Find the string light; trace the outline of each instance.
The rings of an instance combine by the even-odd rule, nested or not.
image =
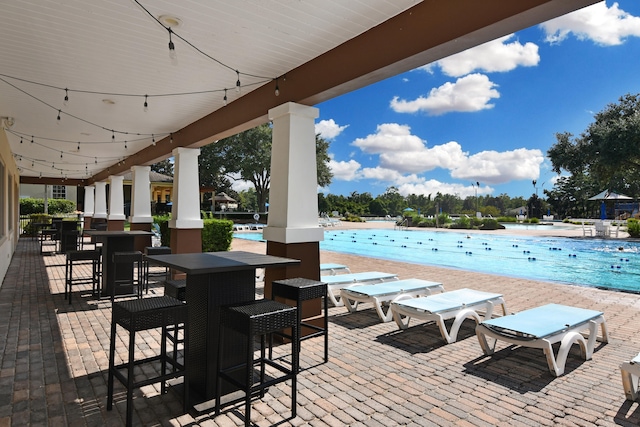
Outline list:
[[[128,147],[127,146],[127,142],[125,139],[124,144],[124,148],[127,149]]]
[[[275,94],[276,98],[280,94],[278,82],[278,78],[276,78],[275,83],[276,81],[275,88]]]
[[[77,147],[77,151],[81,150],[80,149],[80,142],[78,142]]]
[[[144,112],[148,112],[148,103],[147,101],[148,95],[145,94],[145,98],[144,102],[143,107]]]
[[[174,65],[177,64],[177,53],[176,53],[174,44],[171,37],[173,32],[171,28],[167,26],[167,28],[169,35],[169,42],[168,47],[169,45],[169,55],[171,60]]]
[[[152,134],[152,145],[155,146],[156,144],[155,138]]]
[[[97,157],[95,157],[95,159],[94,163],[97,164]]]
[[[174,134],[170,133],[170,144],[173,144],[173,135]]]
[[[237,75],[236,88],[236,92],[239,93],[240,93],[241,88],[240,75],[239,71],[237,69],[236,71]]]
[[[112,142],[115,142],[115,132],[116,131],[112,130]]]
[[[59,124],[61,119],[60,112],[61,114],[61,110],[58,110],[57,120],[57,124]]]
[[[32,135],[31,140],[32,145],[34,142],[34,138]]]
[[[21,135],[20,140],[20,144],[24,143],[23,142],[23,138]]]
[[[64,152],[60,151],[60,156],[61,160],[63,157],[63,153]]]
[[[227,106],[228,99],[227,96],[227,90],[225,87],[224,92],[224,96],[223,100],[224,102],[224,106]]]
[[[69,97],[68,94],[68,90],[69,89],[65,88],[65,95],[63,103],[64,106],[68,106]]]

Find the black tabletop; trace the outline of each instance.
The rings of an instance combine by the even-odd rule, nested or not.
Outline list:
[[[124,231],[120,230],[99,230],[85,229],[84,233],[91,236],[120,236],[124,237],[133,236],[137,236],[152,235],[153,233],[149,231],[139,230]]]
[[[148,259],[153,261],[159,264],[164,265],[189,274],[203,274],[230,271],[234,271],[251,269],[299,264],[299,260],[241,251],[230,251],[228,252],[192,253],[186,254],[172,254],[148,256]]]

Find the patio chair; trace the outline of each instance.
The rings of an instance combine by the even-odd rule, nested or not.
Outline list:
[[[382,322],[388,322],[392,320],[393,314],[389,307],[391,302],[430,295],[435,292],[444,292],[444,288],[441,283],[428,281],[419,279],[407,279],[397,281],[371,285],[362,285],[341,289],[341,298],[350,313],[357,311],[359,303],[372,303],[379,317]],[[386,306],[386,313],[384,308]]]
[[[345,306],[340,295],[340,289],[358,285],[378,283],[394,280],[398,280],[398,276],[396,274],[373,271],[369,272],[354,273],[348,274],[321,276],[320,281],[328,284],[328,295],[330,300],[335,307]]]
[[[390,309],[394,319],[400,329],[407,329],[411,318],[435,322],[439,327],[442,337],[448,345],[457,341],[457,335],[464,320],[468,318],[473,319],[478,324],[481,320],[478,310],[484,311],[483,319],[491,319],[495,305],[501,305],[503,314],[506,314],[506,304],[501,294],[496,294],[464,288],[458,290],[407,300],[392,302]],[[445,320],[454,319],[449,332],[446,327]]]
[[[640,353],[629,361],[623,363],[620,367],[624,392],[627,400],[634,401],[638,399],[639,395],[640,360]]]
[[[335,275],[339,273],[339,272],[344,273],[351,273],[350,269],[346,265],[334,263],[323,263],[325,264],[320,264],[320,271],[321,275],[324,273],[328,272],[332,275]]]
[[[601,342],[608,342],[608,334],[604,317],[602,312],[557,304],[548,304],[511,315],[484,321],[476,326],[476,333],[483,351],[487,355],[493,354],[497,341],[502,340],[519,346],[543,349],[546,356],[550,372],[557,377],[564,373],[566,360],[571,347],[575,342],[580,345],[582,355],[587,360],[591,359],[597,337],[597,326],[601,327]],[[557,356],[555,358],[552,344],[560,343]],[[588,329],[588,340],[580,333]],[[495,339],[493,345],[489,345],[487,337]]]
[[[595,231],[593,227],[585,225],[585,222],[582,222],[582,225],[583,237],[585,237],[588,235],[591,237],[593,237]]]

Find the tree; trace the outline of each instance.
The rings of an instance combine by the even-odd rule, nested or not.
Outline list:
[[[591,177],[600,188],[626,193],[633,196],[639,196],[640,190],[640,95],[627,94],[619,99],[618,103],[608,105],[603,111],[596,114],[595,119],[580,137],[574,138],[571,133],[565,132],[556,134],[557,143],[549,149],[547,154],[551,161],[555,172],[560,173],[563,169],[575,174],[580,174]]]
[[[170,176],[174,176],[174,166],[173,162],[170,159],[166,159],[151,165],[151,171],[152,171],[165,175]]]
[[[272,126],[267,123],[213,143],[202,148],[199,160],[201,183],[211,179],[214,183],[224,183],[223,179],[230,180],[244,180],[252,183],[256,193],[258,209],[264,212],[270,186],[270,175],[272,140]],[[328,165],[329,160],[328,151],[329,143],[316,134],[316,157],[318,168],[318,186],[328,186],[331,182],[332,175]]]

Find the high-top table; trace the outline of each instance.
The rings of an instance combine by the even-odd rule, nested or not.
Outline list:
[[[94,239],[102,244],[102,282],[101,289],[102,296],[110,296],[115,279],[114,274],[114,265],[112,261],[114,252],[125,252],[134,250],[134,241],[137,236],[145,236],[153,234],[149,231],[135,230],[131,231],[101,230],[94,230],[86,229],[83,233],[96,238]],[[125,279],[129,279],[133,277],[133,265],[130,269],[118,269],[118,280]],[[124,294],[132,293],[125,287],[119,287],[119,291]]]
[[[240,251],[161,255],[147,256],[151,261],[186,273],[186,300],[188,307],[188,322],[186,334],[186,382],[189,386],[189,406],[196,405],[214,399],[217,378],[216,365],[218,357],[218,344],[220,307],[230,304],[255,300],[256,268],[280,267],[300,263],[299,260]],[[243,362],[246,355],[246,341],[244,337],[228,333],[223,355],[223,366],[237,365]],[[229,386],[224,386],[222,395],[229,394],[235,390]]]

